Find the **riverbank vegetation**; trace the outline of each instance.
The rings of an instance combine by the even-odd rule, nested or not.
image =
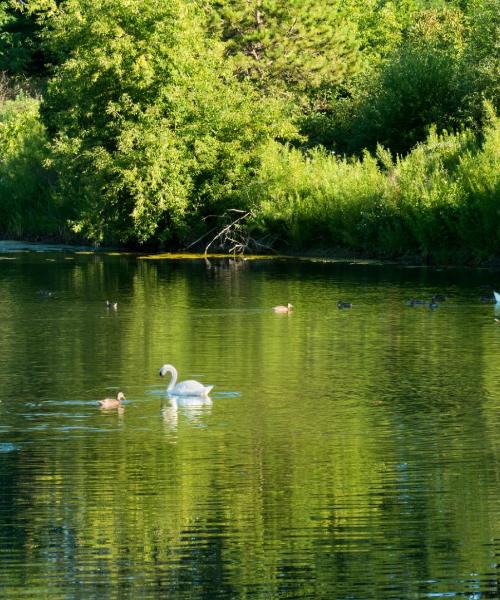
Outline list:
[[[232,218],[239,220],[233,234],[279,250],[347,251],[375,256],[419,256],[437,260],[481,261],[500,254],[499,130],[499,16],[495,0],[342,0],[212,0],[113,0],[32,0],[28,2],[0,0],[0,230],[3,235],[126,244],[136,247],[204,248]]]

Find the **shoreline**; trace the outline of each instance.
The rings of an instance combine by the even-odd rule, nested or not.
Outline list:
[[[133,254],[144,260],[159,260],[163,259],[180,260],[218,259],[253,260],[293,260],[317,262],[345,263],[390,266],[398,266],[445,269],[475,269],[500,270],[500,257],[491,258],[476,263],[471,261],[453,262],[441,262],[429,257],[418,255],[405,255],[398,257],[389,257],[366,253],[324,248],[299,251],[291,250],[266,254],[231,254],[223,252],[212,252],[208,253],[182,250],[163,250],[141,249],[124,246],[96,246],[91,244],[77,243],[56,242],[52,239],[45,241],[16,240],[0,238],[0,253],[4,254],[24,252],[62,252],[108,254]]]

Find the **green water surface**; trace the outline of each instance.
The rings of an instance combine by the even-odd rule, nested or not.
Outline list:
[[[7,598],[303,598],[338,599],[433,598],[500,598],[500,325],[495,322],[496,306],[479,300],[500,284],[500,273],[306,261],[156,260],[129,255],[18,251],[0,253],[0,596]],[[215,387],[207,400],[169,400],[157,371],[164,362],[177,366],[181,379],[195,379]],[[127,398],[121,411],[100,411],[96,401],[122,390]],[[405,304],[409,298],[428,300],[435,292],[448,297],[436,310]],[[291,302],[293,314],[274,314],[270,307]],[[352,309],[338,310],[337,300],[353,302]],[[117,311],[106,307],[106,299],[119,302]]]

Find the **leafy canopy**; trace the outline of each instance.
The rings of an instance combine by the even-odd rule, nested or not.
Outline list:
[[[174,239],[182,236],[187,215],[219,212],[231,205],[233,196],[256,165],[258,147],[270,138],[293,136],[293,128],[284,117],[278,104],[272,100],[261,100],[249,86],[236,81],[218,43],[204,33],[198,4],[172,0],[159,3],[154,0],[67,0],[51,17],[49,40],[53,53],[62,58],[49,85],[43,109],[44,120],[54,137],[52,166],[59,175],[59,195],[79,203],[74,228],[97,240],[113,238],[123,240]]]

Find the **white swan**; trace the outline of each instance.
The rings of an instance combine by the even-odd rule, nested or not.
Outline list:
[[[498,293],[494,291],[493,292],[496,303],[500,303],[500,293]]]
[[[196,380],[188,380],[180,382],[176,384],[178,373],[174,366],[166,364],[161,367],[159,372],[160,376],[164,376],[169,372],[172,376],[171,380],[166,390],[168,395],[175,396],[189,396],[193,397],[204,396],[208,396],[209,392],[212,390],[213,386],[204,386]]]

